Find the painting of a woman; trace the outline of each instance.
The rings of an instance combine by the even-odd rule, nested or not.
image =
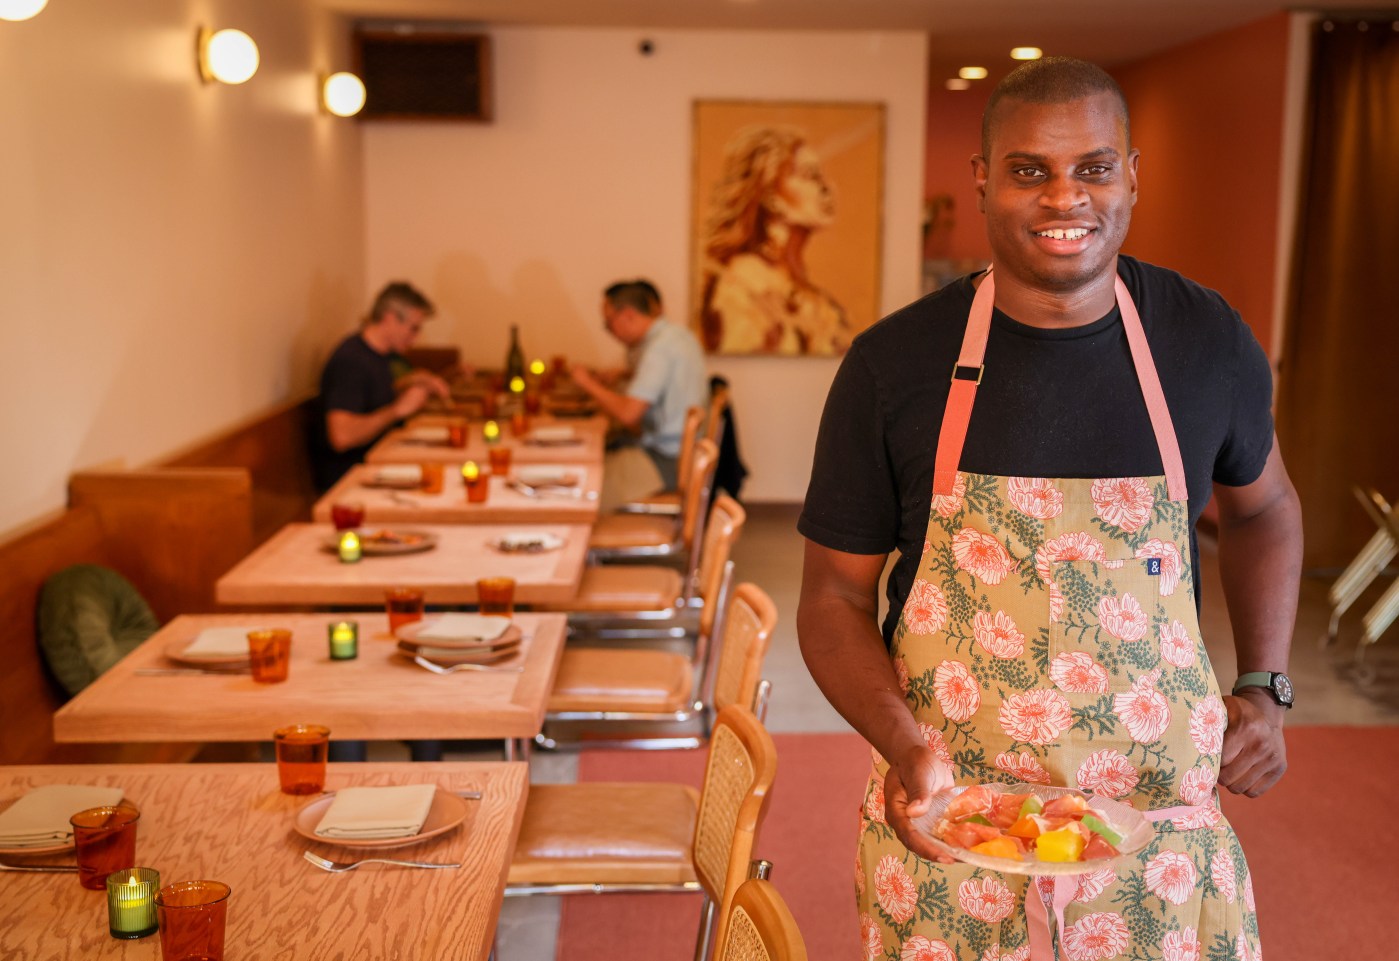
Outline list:
[[[721,175],[714,185],[710,215],[703,233],[704,274],[699,333],[708,352],[726,354],[837,354],[845,352],[854,333],[843,305],[809,276],[804,251],[813,234],[831,226],[836,216],[836,199],[816,154],[800,128],[760,125],[742,128],[726,147]]]

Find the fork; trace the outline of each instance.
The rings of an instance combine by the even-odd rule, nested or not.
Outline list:
[[[420,656],[414,656],[414,662],[434,673],[444,675],[462,671],[494,672],[503,673],[523,673],[523,666],[495,666],[465,663],[448,666],[439,665]]]
[[[349,871],[366,864],[375,863],[419,868],[438,869],[459,869],[462,863],[447,863],[375,858],[366,858],[352,862],[340,862],[326,859],[308,850],[303,853],[304,859],[325,871],[335,873]]]

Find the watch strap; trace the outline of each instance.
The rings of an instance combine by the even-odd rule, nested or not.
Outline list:
[[[1233,687],[1233,692],[1236,692],[1242,688],[1254,686],[1271,689],[1273,681],[1273,673],[1268,671],[1255,671],[1243,674],[1238,678]]]

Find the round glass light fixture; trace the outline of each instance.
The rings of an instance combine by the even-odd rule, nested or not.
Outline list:
[[[1030,46],[1016,47],[1012,49],[1010,55],[1012,59],[1025,61],[1040,59],[1043,55],[1041,48]]]
[[[22,21],[27,20],[35,16],[45,8],[48,0],[0,0],[0,19],[11,21]]]
[[[971,81],[963,78],[950,78],[944,82],[946,89],[954,91],[963,91],[971,88]]]
[[[214,32],[201,27],[198,37],[198,60],[201,77],[207,82],[215,80],[228,84],[241,84],[251,78],[257,71],[260,61],[256,43],[245,33],[235,29],[224,29]]]
[[[958,75],[961,79],[968,80],[979,80],[984,79],[988,76],[988,72],[987,68],[980,66],[967,66],[959,69]]]
[[[337,72],[326,77],[322,86],[322,101],[327,111],[339,117],[350,117],[360,112],[365,105],[366,97],[366,88],[359,77],[349,72]]]

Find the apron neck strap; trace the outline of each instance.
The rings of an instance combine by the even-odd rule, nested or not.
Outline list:
[[[974,297],[941,425],[937,448],[934,477],[934,494],[952,495],[977,389],[984,371],[983,363],[994,303],[994,278],[989,268]],[[1118,276],[1115,280],[1115,293],[1136,374],[1149,415],[1167,482],[1168,498],[1173,501],[1186,501],[1188,491],[1177,437],[1136,307],[1123,281]]]

